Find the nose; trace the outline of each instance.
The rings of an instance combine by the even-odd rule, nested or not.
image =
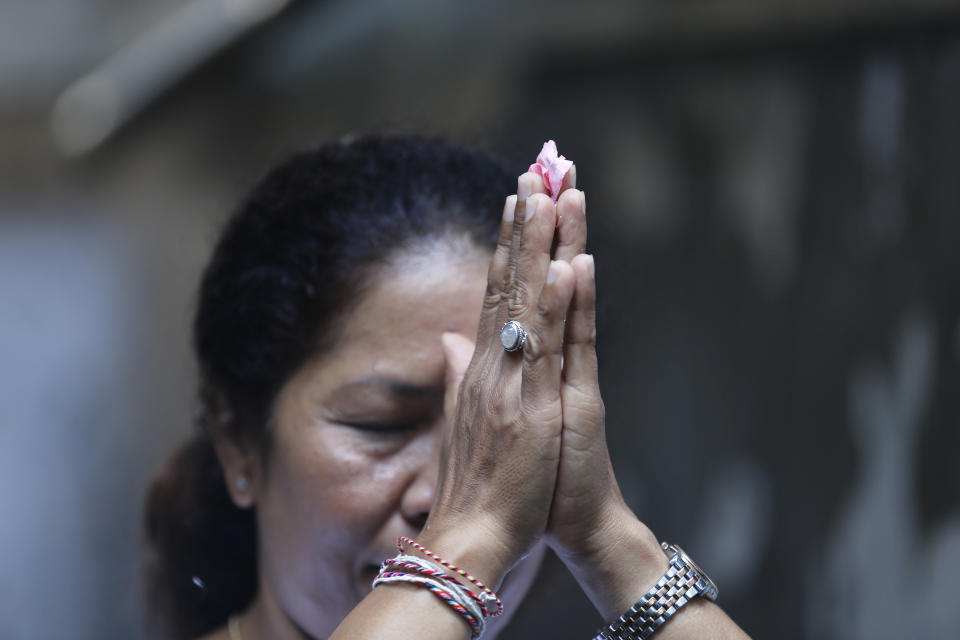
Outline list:
[[[418,532],[422,529],[425,524],[433,502],[439,473],[440,451],[441,436],[443,425],[438,421],[418,440],[415,453],[416,459],[413,463],[412,472],[413,476],[402,497],[400,509],[404,520],[408,523]]]

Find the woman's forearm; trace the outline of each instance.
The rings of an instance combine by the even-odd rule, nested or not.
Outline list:
[[[329,640],[372,640],[382,638],[420,638],[424,640],[465,640],[470,637],[470,630],[459,615],[439,601],[430,591],[413,584],[400,584],[375,589],[355,607],[337,628]]]
[[[629,509],[624,506],[615,510],[615,515],[608,518],[604,527],[598,530],[582,553],[561,554],[561,558],[608,624],[616,619],[634,604],[655,585],[668,568],[668,560],[655,536]],[[680,609],[653,635],[654,640],[676,640],[710,638],[740,640],[749,638],[716,604],[704,597],[696,597]]]

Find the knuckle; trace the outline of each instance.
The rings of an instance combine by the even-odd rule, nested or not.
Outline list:
[[[499,394],[488,403],[489,411],[492,417],[498,418],[502,420],[507,414],[507,406],[502,394]]]
[[[527,333],[527,340],[524,346],[524,356],[535,360],[546,356],[556,354],[562,351],[562,342],[555,340],[551,340],[549,334],[542,329],[544,328],[537,326],[532,326]]]
[[[511,288],[513,283],[516,278],[517,264],[517,259],[512,255],[507,258],[504,269],[501,276],[502,280],[503,289],[508,292]]]
[[[578,344],[582,344],[588,346],[595,346],[597,341],[597,332],[595,327],[591,326],[590,328],[581,330],[579,331],[573,336],[571,341]]]
[[[582,419],[586,419],[599,424],[605,424],[605,406],[595,383],[593,384],[578,384],[570,385],[565,392],[564,405],[570,408],[570,414],[578,416]]]
[[[502,300],[502,292],[496,286],[494,283],[489,283],[484,297],[483,306],[483,311],[489,311],[497,308],[500,304]]]
[[[502,283],[504,277],[504,273],[507,268],[509,261],[509,256],[501,250],[499,248],[490,261],[487,272],[488,282],[498,286]]]
[[[523,424],[530,425],[537,425],[554,424],[562,420],[562,410],[559,402],[546,401],[537,403],[532,405],[528,404],[521,409],[520,415],[520,419]]]
[[[483,416],[484,420],[485,428],[495,432],[501,433],[509,431],[516,424],[516,420],[512,418],[507,408],[506,403],[498,401],[494,401],[485,405]]]
[[[512,235],[515,236],[521,231],[527,219],[527,213],[526,201],[517,202],[514,212],[514,220],[512,228]]]
[[[529,289],[524,283],[516,280],[512,288],[508,305],[508,310],[512,318],[526,313],[529,308],[529,302],[531,297]]]
[[[470,377],[464,379],[461,385],[460,393],[463,400],[466,401],[468,407],[472,408],[482,404],[482,400],[485,394],[485,385],[480,377]]]
[[[558,300],[555,296],[541,295],[538,303],[537,312],[538,316],[542,317],[545,321],[556,322],[559,318],[563,317],[563,312],[566,310],[558,304]]]
[[[594,383],[585,383],[581,381],[568,381],[565,396],[565,401],[571,405],[585,409],[589,409],[591,413],[602,412],[603,408],[602,400],[599,395],[599,391]]]

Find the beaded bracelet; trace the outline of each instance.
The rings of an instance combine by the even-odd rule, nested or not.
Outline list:
[[[423,554],[466,579],[478,587],[483,592],[480,596],[483,611],[488,616],[500,615],[505,607],[499,597],[488,587],[479,580],[467,572],[444,560],[439,556],[408,537],[400,536],[397,543],[399,552],[403,554],[405,544],[419,551]]]

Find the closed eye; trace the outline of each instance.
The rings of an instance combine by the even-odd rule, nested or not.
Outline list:
[[[415,422],[342,422],[341,424],[364,432],[388,434],[398,434],[413,431],[419,427],[419,423]]]

